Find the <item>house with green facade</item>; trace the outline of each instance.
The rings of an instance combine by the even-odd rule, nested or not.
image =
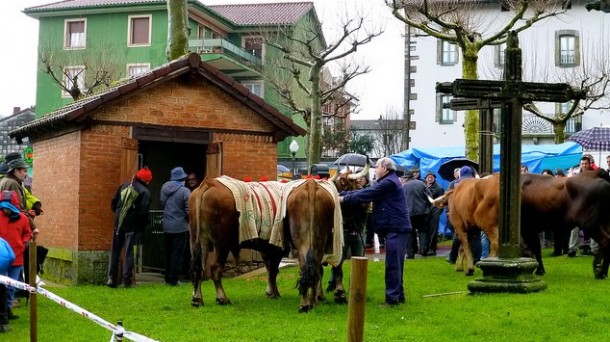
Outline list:
[[[39,68],[37,76],[36,117],[41,117],[75,101],[75,97],[71,89],[78,89],[85,96],[120,84],[124,81],[167,63],[166,52],[168,36],[168,16],[166,0],[69,0],[24,9],[25,14],[39,21]],[[281,39],[284,34],[298,34],[301,29],[320,30],[316,45],[321,49],[325,47],[324,37],[312,2],[229,5],[207,6],[196,0],[186,0],[188,9],[189,51],[199,53],[202,60],[225,73],[302,126],[306,126],[304,120],[282,103],[276,87],[268,79],[272,71],[277,76],[276,60],[282,55],[278,50],[265,44],[265,38]],[[286,158],[291,155],[288,147],[292,139],[287,139],[278,145],[278,158]],[[304,157],[304,148],[297,154]],[[305,146],[305,142],[301,140],[298,145]]]

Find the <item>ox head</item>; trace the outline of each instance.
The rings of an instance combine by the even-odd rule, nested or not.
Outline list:
[[[443,208],[448,206],[450,197],[452,197],[452,195],[454,191],[454,189],[452,189],[448,191],[443,195],[435,199],[430,198],[429,196],[428,198],[431,204],[438,208]]]
[[[338,191],[339,192],[349,190],[354,190],[362,188],[357,181],[360,178],[364,177],[368,177],[370,167],[367,163],[363,169],[357,173],[352,173],[351,169],[343,172],[338,171],[328,180],[334,183]]]

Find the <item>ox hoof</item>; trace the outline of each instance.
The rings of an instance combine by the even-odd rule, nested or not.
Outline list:
[[[322,295],[317,295],[316,298],[318,302],[323,302],[327,299],[326,298],[325,296],[321,294]]]
[[[216,298],[216,303],[220,305],[227,305],[231,304],[231,301],[227,298],[224,299],[220,298]]]
[[[277,299],[281,297],[279,293],[266,293],[267,298],[273,299]]]
[[[466,273],[465,271],[465,275],[468,276],[473,276],[474,274],[474,269],[469,269]]]
[[[191,302],[191,305],[194,307],[200,307],[204,305],[203,300],[199,298],[193,298]]]
[[[347,304],[347,300],[345,291],[339,290],[334,295],[334,299],[335,303],[340,304]]]
[[[313,307],[314,306],[308,305],[301,305],[299,308],[299,313],[308,313]]]
[[[546,273],[545,270],[536,270],[535,274],[538,275],[542,276],[543,275]]]

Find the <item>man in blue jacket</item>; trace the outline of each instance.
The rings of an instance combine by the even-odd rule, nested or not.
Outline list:
[[[373,216],[375,231],[379,236],[385,236],[386,242],[385,275],[386,292],[385,297],[385,304],[392,306],[405,302],[403,282],[405,251],[409,235],[412,231],[405,194],[399,179],[395,172],[397,167],[390,158],[385,157],[378,160],[375,167],[375,173],[377,182],[374,186],[360,190],[345,192],[340,193],[340,201],[350,203],[360,203],[373,202]]]

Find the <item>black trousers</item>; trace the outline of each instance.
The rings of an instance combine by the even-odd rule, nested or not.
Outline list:
[[[121,250],[125,247],[125,257],[123,261],[122,276],[122,282],[126,285],[132,285],[133,281],[133,277],[134,257],[133,248],[136,242],[138,234],[137,232],[133,232],[115,231],[113,237],[111,253],[109,263],[109,270],[108,275],[109,279],[115,284],[117,283],[118,263],[119,263]]]
[[[182,270],[182,263],[189,233],[188,232],[176,233],[164,233],[165,261],[165,282],[170,285],[176,285],[179,279],[180,274]]]
[[[0,325],[5,325],[9,323],[8,318],[7,294],[7,290],[5,285],[0,285]]]

